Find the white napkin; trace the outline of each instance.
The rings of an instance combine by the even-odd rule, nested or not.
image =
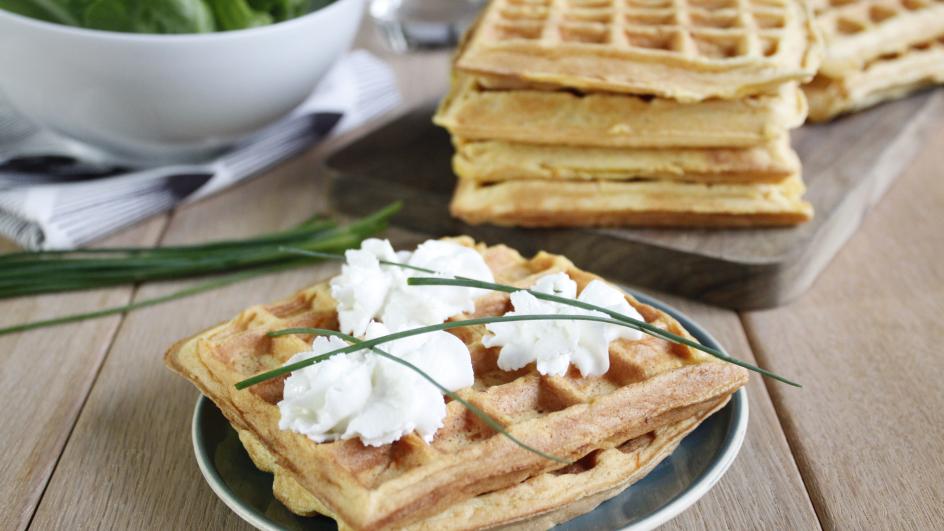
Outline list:
[[[280,144],[288,150],[280,157],[252,170],[248,175],[233,174],[226,163],[227,154],[207,163],[210,171],[195,178],[176,177],[171,179],[150,176],[142,172],[76,182],[32,185],[22,180],[5,180],[0,172],[0,233],[28,249],[71,249],[174,207],[181,202],[190,202],[257,175],[264,169],[301,151],[328,134],[337,134],[363,123],[397,106],[400,100],[393,71],[384,63],[364,50],[356,50],[341,58],[324,77],[308,100],[291,116],[234,147],[231,153],[245,146],[264,147],[267,141],[276,149],[279,145],[278,130],[284,132],[290,121],[295,130],[305,132],[296,142]]]

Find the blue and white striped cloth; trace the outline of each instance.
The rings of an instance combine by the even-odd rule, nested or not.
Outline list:
[[[388,65],[365,51],[357,50],[346,55],[331,69],[306,103],[287,120],[254,136],[207,165],[208,171],[197,174],[152,178],[139,172],[71,182],[38,184],[0,172],[0,234],[29,249],[72,249],[172,208],[177,204],[196,200],[259,174],[262,170],[298,153],[329,134],[337,134],[370,120],[396,107],[401,102],[394,74]],[[261,158],[241,156],[252,149],[269,155]]]

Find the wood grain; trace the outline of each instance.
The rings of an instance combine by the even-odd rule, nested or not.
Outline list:
[[[790,374],[807,386],[801,391],[772,386],[770,390],[824,527],[844,529],[944,529],[944,374],[941,346],[944,342],[944,236],[941,213],[944,209],[944,123],[937,121],[919,158],[890,190],[846,248],[841,251],[810,292],[792,305],[773,310],[746,314],[744,320],[757,356],[770,368]],[[937,98],[935,112],[944,112],[944,99]]]
[[[794,133],[794,143],[803,161],[808,200],[816,207],[816,217],[810,222],[794,228],[740,229],[726,230],[618,228],[608,229],[521,229],[484,225],[467,225],[451,217],[447,207],[456,183],[450,162],[453,151],[447,132],[431,124],[434,100],[346,147],[325,162],[333,174],[333,201],[342,211],[360,214],[399,198],[412,205],[397,218],[401,225],[435,235],[463,232],[488,241],[501,241],[531,252],[543,247],[587,262],[595,271],[621,281],[628,281],[735,309],[768,307],[786,302],[804,292],[858,226],[862,218],[921,145],[928,125],[944,119],[934,102],[944,94],[931,91],[827,124],[806,126]]]
[[[26,527],[67,440],[109,347],[122,317],[114,317],[65,325],[52,330],[37,330],[0,337],[0,383],[6,397],[0,419],[0,506],[0,527]],[[68,313],[94,310],[103,307],[123,304],[131,298],[132,288],[123,287],[97,291],[14,299],[0,302],[0,327],[55,317]],[[116,245],[149,245],[156,241],[166,220],[158,218],[144,225],[118,235],[105,242]]]

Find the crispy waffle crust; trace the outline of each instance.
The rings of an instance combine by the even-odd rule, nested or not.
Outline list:
[[[458,137],[469,140],[501,140],[514,142],[579,146],[627,147],[735,147],[756,146],[784,136],[789,129],[802,125],[808,109],[803,94],[793,82],[770,93],[737,100],[713,100],[695,104],[687,104],[667,99],[603,93],[586,93],[538,88],[511,90],[488,88],[472,76],[458,75],[453,78],[452,89],[441,104],[433,121]]]
[[[652,95],[690,102],[714,98],[735,99],[774,87],[785,82],[810,79],[818,67],[817,39],[806,2],[788,0],[492,0],[457,57],[456,67],[466,72],[511,76],[531,82],[549,83],[582,89]]]
[[[791,177],[781,182],[772,184],[711,184],[645,180],[627,181],[509,181],[487,184],[460,179],[450,207],[453,215],[471,224],[486,222],[501,225],[537,227],[608,226],[686,226],[745,227],[791,225],[812,219],[812,206],[802,199],[804,185],[798,177]]]
[[[641,178],[711,183],[741,183],[778,182],[798,172],[801,165],[786,136],[760,146],[745,148],[716,149],[680,148],[617,148],[552,146],[494,141],[455,141],[456,151],[453,160],[453,169],[460,178],[483,183],[517,180],[601,180],[622,181]]]
[[[810,106],[810,121],[825,121],[841,113],[859,110],[887,100],[899,98],[923,87],[944,82],[944,3],[932,0],[818,0],[815,4],[816,20],[825,40],[826,54],[822,67],[814,80],[804,87]]]
[[[403,528],[418,531],[494,529],[543,530],[592,510],[602,502],[616,495],[645,476],[677,447],[680,441],[706,418],[725,405],[730,397],[725,397],[713,403],[696,405],[678,412],[678,416],[689,415],[683,420],[659,428],[643,436],[632,439],[617,447],[592,452],[571,466],[540,474],[513,486],[477,496],[458,503],[440,513]],[[298,515],[330,514],[327,509],[288,472],[277,464],[275,459],[250,432],[240,431],[240,437],[258,467],[275,475],[273,490],[277,499]]]
[[[818,26],[824,37],[825,54],[819,74],[832,79],[840,79],[863,70],[867,65],[884,56],[902,54],[912,46],[930,42],[944,35],[944,3],[933,0],[814,0],[814,9]]]
[[[305,515],[316,511],[336,518],[342,528],[367,529],[411,526],[433,530],[464,514],[480,528],[533,523],[542,527],[586,511],[632,482],[667,454],[685,434],[747,381],[747,371],[691,349],[647,336],[642,341],[617,341],[610,345],[611,368],[602,378],[582,378],[572,373],[562,377],[541,376],[532,365],[513,373],[497,369],[497,349],[485,349],[481,343],[485,327],[469,327],[454,331],[469,347],[476,376],[474,386],[459,393],[504,425],[517,438],[544,451],[578,462],[568,468],[523,449],[491,430],[456,402],[448,403],[444,425],[430,445],[414,434],[383,447],[366,447],[356,440],[316,444],[302,435],[277,429],[283,380],[274,380],[243,391],[234,390],[236,381],[280,365],[292,355],[308,349],[311,338],[298,336],[267,337],[269,331],[298,326],[337,327],[336,310],[327,283],[321,283],[282,301],[247,309],[233,319],[174,345],[164,357],[169,367],[194,383],[226,415],[260,468],[276,472],[274,491],[293,510]],[[508,247],[475,245],[494,273],[496,281],[526,287],[545,274],[564,270],[582,287],[596,276],[577,269],[563,257],[542,253],[527,261]],[[648,322],[690,338],[680,324],[665,313],[626,297]],[[491,293],[477,300],[474,316],[499,315],[510,309],[507,294]],[[463,237],[459,242],[471,246],[473,241]]]
[[[885,101],[901,98],[919,89],[932,85],[944,83],[944,33],[936,39],[915,44],[897,53],[890,53],[869,62],[859,71],[848,73],[843,78],[834,79],[824,76],[818,76],[809,84],[803,87],[810,104],[809,120],[814,121],[826,121],[840,114],[860,110]]]

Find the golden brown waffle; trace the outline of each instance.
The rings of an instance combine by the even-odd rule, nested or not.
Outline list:
[[[450,207],[453,215],[467,222],[530,227],[610,226],[632,225],[643,226],[744,227],[790,225],[805,222],[812,218],[812,206],[802,199],[804,188],[801,178],[795,176],[775,184],[756,184],[752,185],[683,183],[667,181],[549,181],[525,180],[486,184],[460,179]]]
[[[736,183],[779,182],[800,170],[799,159],[791,148],[787,136],[765,144],[747,148],[714,148],[708,149],[688,148],[622,148],[555,146],[492,141],[455,141],[456,153],[453,159],[453,169],[460,178],[486,183],[525,179],[560,180],[625,180],[640,178],[713,183],[727,182]]]
[[[562,145],[626,147],[739,147],[763,144],[787,134],[788,130],[802,124],[806,117],[806,100],[795,84],[784,85],[773,95],[755,96],[735,101],[715,100],[694,104],[683,104],[670,100],[601,93],[580,94],[568,91],[526,90],[489,90],[482,87],[474,77],[455,76],[452,90],[441,104],[434,121],[458,137],[470,140],[503,140],[517,142]]]
[[[403,528],[413,531],[475,530],[513,525],[515,529],[546,529],[591,510],[604,501],[616,495],[645,476],[677,447],[680,441],[706,418],[726,404],[729,398],[724,397],[715,403],[687,408],[684,414],[692,413],[681,421],[661,427],[643,436],[632,439],[617,447],[592,452],[573,465],[538,475],[513,486],[477,496],[458,503],[435,515]],[[290,472],[278,465],[276,460],[250,432],[240,431],[240,437],[257,467],[274,475],[273,490],[276,497],[294,513],[310,516],[329,512],[318,499],[298,483]]]
[[[798,0],[492,0],[457,57],[456,67],[466,72],[510,76],[526,80],[576,88],[651,95],[691,102],[714,98],[734,99],[761,92],[789,81],[808,80],[815,73],[819,57],[817,38],[806,3]]]
[[[931,85],[944,83],[944,33],[938,39],[919,43],[899,53],[891,53],[867,63],[861,71],[850,72],[838,79],[819,76],[803,87],[810,104],[809,120],[814,121],[825,121],[839,114],[863,109],[884,101],[901,98],[916,90]]]
[[[232,320],[176,344],[164,357],[168,366],[190,380],[220,408],[242,437],[257,463],[280,467],[285,473],[274,491],[282,497],[307,490],[318,504],[312,509],[334,516],[343,528],[372,529],[412,525],[487,493],[513,487],[561,468],[561,464],[533,454],[494,432],[456,402],[448,403],[444,425],[430,445],[413,433],[386,447],[364,447],[358,439],[318,444],[301,435],[278,429],[278,408],[283,383],[280,379],[240,392],[232,386],[241,379],[278,366],[294,354],[309,349],[310,338],[297,336],[267,337],[268,331],[297,326],[337,327],[335,305],[326,281],[278,303],[250,308]],[[470,348],[476,377],[474,386],[459,393],[503,424],[510,433],[531,446],[575,461],[592,454],[603,455],[649,433],[659,441],[659,430],[716,408],[747,380],[746,371],[691,349],[646,336],[642,341],[621,340],[611,343],[611,369],[601,378],[582,378],[573,372],[563,377],[540,376],[532,366],[510,373],[497,368],[497,350],[482,347],[483,326],[454,331]],[[542,253],[527,261],[506,246],[478,247],[498,282],[528,287],[545,274],[564,270],[574,278],[581,290],[595,276],[577,269],[563,257]],[[626,297],[647,321],[677,334],[690,337],[679,323],[663,312]],[[477,300],[475,315],[500,315],[510,308],[507,294],[492,293]],[[545,514],[600,493],[574,491],[568,500],[557,493],[559,505],[542,509]],[[483,525],[505,524],[516,517],[499,507],[483,516]],[[600,488],[617,488],[616,483],[600,480]]]
[[[866,65],[883,56],[904,54],[913,45],[932,41],[944,34],[944,4],[938,0],[816,0],[815,8],[818,25],[824,37],[825,55],[819,73],[823,77],[839,79],[865,70]]]

